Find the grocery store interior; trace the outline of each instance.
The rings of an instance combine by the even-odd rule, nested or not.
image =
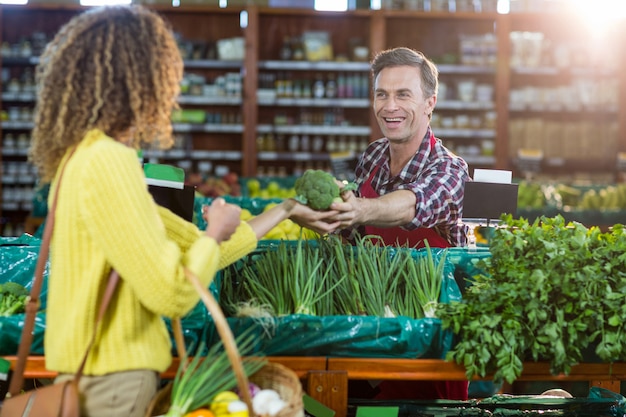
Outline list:
[[[511,223],[520,230],[527,227],[537,240],[544,229],[532,222],[544,216],[554,229],[573,230],[572,221],[582,226],[575,238],[611,241],[613,246],[596,254],[608,263],[597,269],[610,274],[609,262],[620,280],[614,294],[623,292],[625,276],[611,259],[619,259],[619,227],[626,218],[626,0],[131,0],[156,11],[172,26],[185,64],[178,109],[171,115],[176,144],[169,150],[144,148],[139,156],[143,163],[168,165],[182,169],[186,184],[194,187],[197,202],[225,196],[249,204],[245,212],[254,215],[259,203],[293,197],[295,180],[308,170],[320,169],[350,181],[355,161],[371,142],[383,136],[372,109],[370,59],[378,52],[401,45],[421,51],[436,64],[440,74],[437,100],[430,124],[437,139],[468,163],[472,178],[478,169],[510,172],[517,194]],[[132,3],[92,0],[0,0],[0,236],[12,245],[12,238],[40,235],[47,211],[48,184],[41,183],[28,157],[36,98],[35,70],[44,47],[64,23],[92,6]],[[487,378],[472,382],[470,396],[488,397],[497,393],[536,394],[555,387],[586,399],[573,405],[551,404],[566,414],[550,414],[546,407],[539,415],[612,415],[626,390],[626,342],[625,311],[612,304],[605,314],[616,339],[601,342],[615,346],[614,362],[596,350],[602,360],[585,356],[596,341],[578,336],[582,344],[575,354],[565,348],[572,362],[536,363],[537,356],[524,359],[525,373],[493,383]],[[452,379],[463,379],[466,369],[435,355],[414,364],[413,351],[403,352],[397,362],[384,362],[393,352],[367,352],[362,363],[328,359],[332,352],[359,348],[328,342],[330,353],[318,356],[278,350],[280,342],[293,348],[294,342],[278,337],[272,346],[275,356],[298,374],[308,395],[333,408],[338,417],[357,412],[346,405],[348,379],[368,380],[383,379],[388,373],[418,379],[417,374],[436,374],[439,370]],[[456,253],[456,272],[465,262],[475,268],[488,251],[492,229],[479,223],[474,230],[478,249]],[[576,341],[568,318],[556,322],[559,337],[546,331],[545,343],[558,353],[567,340]],[[270,231],[267,241],[300,240],[301,229],[292,224]],[[0,255],[0,272],[23,266],[19,255]],[[436,409],[412,409],[404,404],[400,415],[440,415]],[[589,387],[604,387],[618,396],[589,399]],[[526,399],[511,402],[510,409],[533,409],[539,402]],[[575,257],[573,248],[564,244],[556,256]],[[330,416],[314,408],[309,404],[307,415]],[[317,326],[343,327],[330,319]],[[589,335],[610,331],[588,327]],[[545,255],[529,252],[519,256],[540,258]],[[523,261],[513,270],[522,277]],[[521,297],[510,303],[533,304]],[[347,368],[348,377],[332,378]],[[518,286],[510,292],[532,291]],[[35,357],[32,367],[44,366]],[[298,323],[284,324],[286,332]],[[2,356],[9,349],[0,342]],[[583,296],[569,293],[574,301]],[[539,303],[536,309],[553,307]],[[570,299],[565,315],[573,308]]]
[[[625,194],[620,185],[626,165],[626,118],[621,106],[626,94],[623,79],[622,20],[626,7],[620,1],[528,0],[427,0],[343,1],[343,12],[317,11],[325,5],[336,8],[342,1],[284,0],[244,1],[183,0],[178,7],[165,0],[142,1],[162,12],[177,32],[186,66],[179,112],[174,115],[175,147],[166,153],[146,149],[144,161],[173,164],[184,169],[205,196],[247,192],[236,184],[233,191],[222,179],[296,176],[308,168],[330,169],[331,153],[362,151],[367,143],[381,136],[371,110],[369,60],[374,52],[395,46],[407,46],[421,51],[437,63],[440,73],[438,99],[431,126],[444,145],[466,160],[471,168],[510,170],[516,180],[524,180],[519,189],[520,209],[617,209],[626,207]],[[77,1],[30,0],[26,5],[2,5],[1,153],[2,183],[0,226],[3,236],[17,236],[34,228],[27,220],[32,213],[38,177],[26,159],[35,96],[33,75],[38,53],[59,26],[82,8]]]

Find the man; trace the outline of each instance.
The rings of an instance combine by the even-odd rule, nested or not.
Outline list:
[[[437,67],[421,53],[402,46],[378,53],[371,64],[374,86],[373,110],[384,137],[371,143],[360,158],[355,172],[358,189],[354,192],[343,192],[343,202],[332,204],[329,212],[319,213],[316,218],[298,220],[321,233],[339,231],[349,240],[357,234],[378,235],[385,245],[423,247],[426,240],[430,247],[464,246],[466,242],[466,228],[458,222],[461,217],[465,182],[470,180],[467,163],[449,151],[434,135],[430,126],[430,120],[437,101],[438,73]],[[380,384],[381,393],[378,398],[434,398],[467,399],[467,382],[396,382],[385,381]]]
[[[340,230],[348,228],[352,234],[356,231],[363,233],[379,235],[387,245],[408,245],[412,247],[422,247],[426,239],[431,247],[463,246],[466,242],[465,228],[457,223],[461,216],[464,184],[469,178],[467,163],[446,149],[434,135],[429,124],[437,99],[438,72],[434,64],[420,53],[407,48],[396,48],[379,53],[372,62],[374,89],[373,109],[378,123],[385,137],[371,143],[360,159],[356,169],[356,181],[359,189],[354,193],[344,193],[344,202],[330,206],[339,213],[327,220],[338,222]]]

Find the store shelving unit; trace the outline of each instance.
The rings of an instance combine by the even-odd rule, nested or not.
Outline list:
[[[434,134],[469,162],[470,167],[518,170],[517,159],[520,148],[543,152],[542,171],[555,174],[581,173],[592,178],[597,174],[617,178],[616,153],[626,151],[626,70],[626,57],[621,52],[622,28],[614,29],[607,50],[573,52],[571,65],[562,64],[563,51],[570,47],[569,38],[581,45],[593,38],[574,17],[560,13],[514,13],[426,12],[402,10],[354,10],[343,13],[252,6],[227,8],[153,5],[171,24],[186,47],[185,70],[194,80],[203,79],[206,94],[189,92],[179,98],[182,109],[205,112],[204,120],[176,121],[173,128],[179,139],[175,148],[167,152],[147,150],[145,154],[150,161],[161,161],[206,174],[230,170],[247,177],[274,173],[297,174],[304,168],[328,166],[329,153],[337,151],[360,151],[367,142],[382,136],[371,110],[368,60],[376,52],[393,46],[408,46],[422,51],[439,64],[441,88],[433,121]],[[15,46],[38,31],[50,37],[68,19],[85,9],[74,5],[39,5],[25,6],[0,6],[0,42]],[[15,225],[21,225],[28,211],[28,188],[35,182],[30,176],[19,176],[29,183],[15,187],[10,180],[26,161],[23,149],[18,152],[9,149],[18,134],[30,132],[32,121],[20,116],[1,123],[3,187],[1,217]],[[10,108],[33,108],[35,94],[11,91],[7,83],[38,62],[35,54],[28,55],[1,56],[3,72],[0,107],[10,115]],[[334,60],[312,61],[293,53],[284,55],[285,39],[300,41],[305,34],[328,33]],[[541,33],[546,41],[539,61],[529,63],[528,50],[521,57],[512,35],[520,32]],[[564,89],[591,96],[588,102],[575,105],[572,100],[518,101],[525,91],[547,93]],[[242,37],[245,51],[243,59],[220,59],[216,54],[218,41]],[[303,83],[312,85],[318,79],[335,81],[334,93],[322,96],[303,94]],[[219,78],[233,75],[240,83],[236,94],[214,94]],[[353,90],[350,94],[338,87],[340,76],[344,84],[349,76]],[[289,89],[276,83],[280,80],[291,82]],[[15,195],[27,197],[16,205]],[[532,133],[535,124],[540,134]]]
[[[509,77],[508,100],[509,133],[508,138],[510,164],[514,167],[518,149],[539,150],[543,155],[542,172],[575,176],[583,173],[588,179],[601,178],[605,181],[615,180],[617,171],[616,154],[625,150],[624,111],[624,56],[614,49],[622,37],[623,25],[608,26],[601,28],[584,23],[584,17],[563,13],[558,18],[553,14],[544,15],[521,13],[506,16],[510,27]]]

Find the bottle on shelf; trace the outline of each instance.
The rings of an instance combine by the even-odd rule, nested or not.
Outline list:
[[[303,152],[309,152],[310,150],[310,140],[309,135],[305,134],[304,133],[301,137],[300,142],[300,150]]]
[[[317,74],[315,78],[315,81],[313,87],[313,96],[314,98],[319,99],[324,98],[325,94],[326,94],[326,90],[322,75],[321,74]]]
[[[292,52],[292,59],[297,61],[301,61],[305,59],[305,53],[301,38],[299,37],[293,37],[292,40],[291,46]]]
[[[289,151],[293,152],[297,152],[299,149],[299,144],[300,140],[297,134],[294,134],[290,136],[288,145]]]
[[[344,73],[339,73],[337,79],[337,97],[342,98],[346,98],[346,77]]]
[[[335,78],[335,74],[329,74],[327,80],[325,87],[325,94],[326,98],[335,98],[337,95],[337,83]]]
[[[283,60],[291,60],[292,58],[292,53],[291,38],[288,36],[283,37],[283,41],[280,52],[280,59]]]
[[[318,153],[323,151],[324,147],[324,139],[319,135],[315,135],[312,140],[312,151]]]

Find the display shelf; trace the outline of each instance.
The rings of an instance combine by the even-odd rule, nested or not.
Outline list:
[[[476,75],[481,74],[489,74],[493,75],[497,72],[495,66],[486,66],[464,65],[440,64],[436,64],[440,74],[465,74],[469,75],[474,74]]]
[[[4,130],[27,130],[29,131],[33,129],[34,125],[34,123],[29,121],[15,121],[9,120],[7,121],[3,121],[0,125],[3,131]]]
[[[172,149],[168,150],[146,150],[143,155],[145,159],[189,159],[201,161],[204,160],[222,160],[237,161],[242,159],[242,153],[239,151],[219,151],[193,150]]]
[[[258,159],[261,161],[330,161],[330,156],[326,153],[295,152],[270,152],[264,151],[258,153]]]
[[[173,123],[173,132],[194,132],[217,133],[243,133],[243,126],[239,125],[231,124],[216,124],[208,123],[204,124],[182,123]]]
[[[219,60],[197,59],[187,59],[183,61],[185,69],[240,69],[243,65],[243,61],[235,60]]]
[[[617,39],[623,39],[623,24],[612,25],[607,22],[601,31],[579,15],[564,12],[555,20],[555,14],[531,13],[515,13],[505,17],[509,28],[507,36],[509,43],[506,58],[510,66],[508,73],[508,95],[507,114],[510,129],[507,139],[512,157],[519,149],[531,148],[541,150],[552,163],[543,161],[541,175],[567,175],[573,172],[591,174],[603,172],[619,180],[616,165],[611,159],[626,146],[624,131],[626,124],[624,106],[626,102],[624,77],[621,70],[624,66],[623,56],[615,54],[609,46]]]
[[[464,110],[468,111],[479,110],[493,110],[495,107],[495,103],[491,101],[483,102],[478,101],[474,102],[469,102],[458,100],[438,100],[436,105],[436,109],[441,110]]]
[[[217,97],[203,96],[185,95],[181,95],[177,100],[179,104],[184,105],[224,105],[237,106],[242,104],[242,97]]]
[[[310,71],[326,71],[330,72],[334,71],[341,72],[367,72],[370,70],[370,66],[368,62],[332,61],[295,61],[285,60],[281,61],[277,60],[268,60],[266,61],[259,61],[258,68],[262,70],[287,70]]]
[[[9,101],[21,102],[34,103],[36,98],[34,93],[19,93],[7,92],[3,92],[0,97],[3,102],[11,102]]]
[[[350,99],[344,98],[340,99],[322,98],[274,98],[272,99],[264,98],[258,100],[259,106],[280,106],[291,107],[295,106],[300,107],[333,107],[356,108],[368,108],[371,104],[370,99]]]
[[[294,134],[310,134],[333,135],[370,135],[370,128],[366,126],[342,126],[310,125],[279,126],[271,125],[259,125],[257,129],[259,133],[271,133]]]
[[[479,137],[484,138],[494,138],[496,134],[494,130],[484,129],[455,129],[437,128],[437,135],[441,137],[471,138]]]
[[[512,112],[530,112],[541,113],[545,112],[566,113],[572,113],[577,115],[581,115],[581,113],[588,115],[617,114],[619,111],[619,107],[615,105],[608,106],[601,108],[594,106],[570,105],[557,103],[547,104],[536,103],[534,104],[529,104],[511,103],[508,109]]]
[[[347,413],[348,399],[348,380],[389,380],[462,381],[467,380],[464,366],[438,359],[402,359],[319,357],[308,357],[268,357],[269,362],[281,364],[293,370],[303,383],[307,394],[334,410],[337,417],[345,417]],[[598,386],[620,394],[621,381],[626,381],[626,363],[619,362],[611,363],[583,363],[573,366],[569,374],[551,375],[550,364],[546,362],[524,362],[521,376],[515,381],[553,381],[557,382],[576,381],[588,382],[590,386]],[[46,370],[44,356],[29,356],[25,368],[25,379],[47,379],[56,377],[56,373]],[[161,374],[162,378],[169,379],[174,378],[180,363],[178,358],[174,358],[169,368]],[[4,356],[15,367],[16,356]],[[483,378],[475,378],[475,380],[491,380],[491,376],[487,375]]]

